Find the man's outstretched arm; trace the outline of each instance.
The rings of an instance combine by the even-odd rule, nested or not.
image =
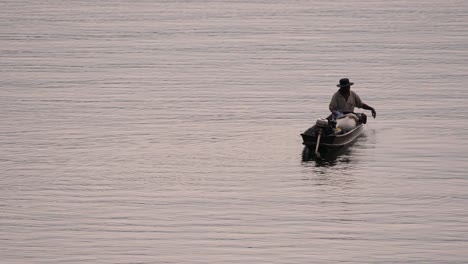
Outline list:
[[[376,112],[374,108],[364,103],[362,104],[362,108],[366,110],[370,110],[372,113],[373,118],[376,118]]]

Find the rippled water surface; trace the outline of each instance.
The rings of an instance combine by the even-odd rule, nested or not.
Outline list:
[[[467,129],[468,71],[468,4],[462,0],[392,1],[369,0],[351,1],[240,1],[148,1],[67,1],[0,0],[0,239],[1,263],[412,263],[465,263],[468,258],[468,140]],[[355,82],[353,88],[365,102],[377,109],[377,119],[370,119],[358,141],[337,159],[316,162],[305,155],[299,134],[328,112],[328,103],[341,77],[348,77]]]

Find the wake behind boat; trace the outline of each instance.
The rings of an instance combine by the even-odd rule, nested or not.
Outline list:
[[[314,125],[301,134],[305,146],[318,157],[325,153],[345,148],[352,144],[363,132],[363,126],[367,121],[367,116],[363,113],[349,113],[335,120],[331,114],[329,117],[322,119],[318,119]]]

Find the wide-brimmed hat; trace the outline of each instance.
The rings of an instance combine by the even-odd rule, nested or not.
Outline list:
[[[341,79],[340,80],[338,85],[337,83],[337,87],[346,87],[350,86],[354,84],[353,82],[350,82],[348,78],[343,78]]]

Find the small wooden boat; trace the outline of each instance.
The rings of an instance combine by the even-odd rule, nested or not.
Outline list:
[[[348,113],[342,118],[350,118],[354,119],[354,124],[351,128],[346,121],[339,118],[335,120],[332,116],[322,119],[318,119],[314,125],[301,134],[305,146],[318,157],[321,157],[320,153],[325,153],[347,147],[353,143],[363,132],[363,126],[367,121],[367,116],[363,113]],[[340,125],[341,123],[345,125]]]

